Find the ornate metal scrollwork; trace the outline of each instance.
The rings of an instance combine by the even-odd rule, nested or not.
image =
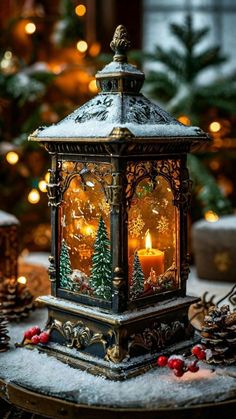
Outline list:
[[[65,153],[86,155],[90,154],[91,155],[110,155],[112,152],[112,148],[110,151],[110,148],[108,144],[104,143],[93,142],[92,144],[73,142],[67,142],[69,143],[63,142],[46,142],[45,140],[44,145],[45,147],[49,153]]]
[[[50,176],[50,180],[47,186],[48,204],[49,206],[56,207],[59,205],[60,205],[62,190],[61,189],[61,183],[60,178],[58,179],[57,175],[57,171],[53,169],[49,169]]]
[[[95,120],[100,121],[104,121],[107,119],[109,112],[109,108],[112,106],[113,102],[113,98],[105,95],[106,96],[102,96],[98,97],[84,105],[79,109],[78,115],[75,120],[75,122],[79,123],[83,123],[88,121],[92,119]]]
[[[186,254],[186,256],[183,261],[181,265],[181,279],[185,281],[187,281],[189,275],[190,269],[190,255],[188,254]]]
[[[162,322],[153,324],[153,327],[149,328],[146,328],[143,332],[134,334],[130,336],[128,347],[129,352],[136,346],[141,348],[148,352],[158,350],[168,345],[170,341],[175,339],[177,334],[183,334],[185,330],[184,324],[177,320],[168,324]]]
[[[128,202],[128,205],[130,205],[133,195],[135,191],[136,187],[141,180],[145,178],[149,178],[152,182],[154,186],[154,188],[157,181],[156,176],[161,175],[166,178],[170,185],[174,195],[175,201],[177,203],[181,193],[181,167],[180,160],[162,159],[164,160],[152,161],[129,162],[127,166],[126,181],[126,198]]]
[[[123,25],[119,25],[116,29],[112,40],[110,44],[111,49],[115,52],[115,55],[113,59],[114,61],[125,62],[127,61],[126,54],[125,55],[126,50],[130,48],[130,42],[128,38],[128,34],[126,29]]]
[[[189,176],[188,169],[185,167],[182,173],[182,177],[181,188],[179,192],[175,198],[174,203],[177,207],[181,207],[183,211],[183,214],[186,215],[189,209],[191,200],[191,194],[192,182],[189,178]]]
[[[182,125],[157,105],[153,103],[142,95],[138,96],[128,96],[124,103],[125,108],[125,112],[126,121],[138,124],[163,124],[163,125],[167,124]]]
[[[95,333],[88,328],[82,321],[78,321],[74,323],[70,321],[67,321],[64,323],[55,319],[49,324],[49,329],[51,333],[55,329],[66,341],[66,346],[69,348],[83,349],[93,344],[98,343],[102,344],[104,346],[106,345],[106,341],[101,333]]]
[[[120,173],[112,173],[112,184],[110,185],[105,186],[105,192],[108,203],[112,205],[118,205],[121,203],[122,193],[122,174]]]
[[[105,357],[104,359],[108,361],[111,361],[116,364],[128,359],[129,358],[129,354],[127,349],[123,346],[121,340],[125,339],[127,335],[127,329],[123,329],[119,331],[112,330],[108,333],[108,337],[110,336],[111,340],[115,341],[112,345],[107,348]]]
[[[108,188],[111,184],[112,175],[111,172],[111,168],[110,164],[103,163],[103,164],[92,163],[72,162],[66,162],[63,164],[62,162],[61,174],[62,180],[61,184],[62,190],[62,196],[67,189],[73,177],[79,176],[84,189],[85,191],[87,187],[86,180],[87,175],[90,175],[99,182],[104,192],[107,199],[107,201],[109,197],[107,195]],[[64,166],[69,164],[69,167]]]
[[[54,256],[49,256],[49,262],[50,264],[48,270],[49,277],[51,282],[55,282],[56,280],[56,273],[55,260]]]

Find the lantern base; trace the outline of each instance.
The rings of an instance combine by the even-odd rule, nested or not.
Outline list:
[[[167,355],[184,351],[196,341],[193,336],[193,331],[188,319],[188,309],[191,304],[196,303],[199,299],[187,296],[162,302],[145,308],[119,314],[115,314],[50,296],[46,296],[37,299],[48,306],[48,322],[46,327],[50,332],[50,342],[46,345],[39,345],[38,349],[49,354],[74,367],[83,369],[95,375],[103,375],[110,379],[117,380],[123,380],[143,373],[154,366],[158,355],[162,353]]]

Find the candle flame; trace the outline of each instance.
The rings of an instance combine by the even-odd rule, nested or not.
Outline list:
[[[146,250],[151,250],[152,248],[152,243],[151,236],[149,230],[147,230],[146,235],[145,242]]]

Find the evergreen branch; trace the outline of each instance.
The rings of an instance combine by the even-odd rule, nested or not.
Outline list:
[[[217,66],[223,63],[227,60],[226,57],[220,54],[220,47],[216,46],[214,47],[208,48],[206,49],[202,52],[196,55],[195,55],[193,63],[195,71],[195,74],[197,74],[201,71],[212,66]]]
[[[194,29],[193,27],[192,20],[191,16],[188,15],[185,20],[185,24],[181,25],[173,23],[170,26],[172,34],[179,40],[186,49],[189,48],[193,49],[193,47],[199,43],[209,32],[209,28],[205,27],[200,29]]]
[[[205,166],[200,160],[200,159],[193,155],[188,155],[188,166],[190,173],[190,177],[194,183],[194,187],[196,194],[196,198],[199,202],[205,214],[208,210],[212,210],[219,215],[222,215],[232,213],[232,207],[230,202],[223,194],[216,182],[214,178]]]
[[[153,55],[153,59],[162,63],[163,64],[177,76],[182,79],[183,75],[184,63],[184,55],[180,52],[179,52],[175,49],[171,48],[169,51],[165,51],[162,47],[158,46],[156,46],[155,51]]]
[[[163,102],[169,101],[172,97],[176,95],[178,88],[176,83],[171,76],[167,73],[155,71],[150,71],[146,79],[146,85],[148,94],[150,90],[150,95],[155,97],[156,96],[161,100],[165,101]]]

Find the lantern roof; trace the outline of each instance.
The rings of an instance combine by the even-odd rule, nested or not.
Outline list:
[[[205,143],[210,139],[199,127],[186,126],[179,122],[159,106],[151,101],[140,93],[145,77],[142,71],[127,62],[126,52],[130,45],[125,27],[121,25],[117,27],[110,45],[115,54],[112,61],[96,74],[96,80],[100,93],[68,116],[57,123],[47,127],[41,127],[34,132],[28,139],[41,142],[50,141],[61,142],[83,142],[92,140],[109,141],[116,139],[134,137],[145,140],[164,139],[171,138],[173,141],[186,138],[189,142]]]

